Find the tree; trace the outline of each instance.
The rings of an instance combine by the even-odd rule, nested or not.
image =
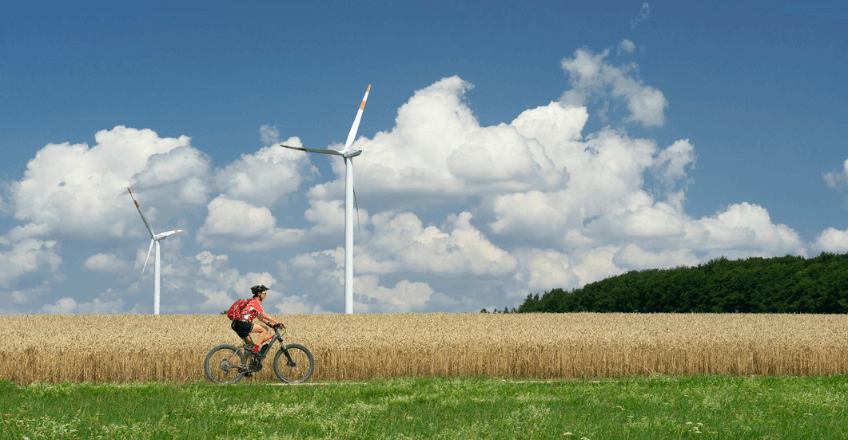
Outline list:
[[[696,312],[725,313],[739,312],[756,313],[848,313],[848,255],[822,254],[811,259],[789,255],[769,259],[757,257],[733,261],[720,257],[694,267],[633,271],[567,291],[558,288],[547,291],[541,296],[528,294],[524,302],[511,313],[530,313],[534,312],[557,313],[585,311],[599,312],[684,313]],[[507,307],[502,313],[510,313]]]

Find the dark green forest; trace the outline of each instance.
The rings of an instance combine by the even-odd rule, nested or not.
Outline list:
[[[848,312],[848,254],[840,255],[823,253],[816,257],[807,259],[803,257],[789,255],[775,258],[754,258],[732,261],[722,257],[694,267],[633,271],[586,285],[582,288],[569,291],[554,289],[541,295],[529,295],[516,311],[513,307],[512,312],[524,313],[541,312],[554,313],[577,312],[678,313],[805,313],[828,314]]]

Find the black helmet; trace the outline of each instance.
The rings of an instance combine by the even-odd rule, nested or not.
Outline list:
[[[267,286],[261,285],[256,285],[250,288],[253,295],[254,296],[256,296],[261,293],[269,290]]]

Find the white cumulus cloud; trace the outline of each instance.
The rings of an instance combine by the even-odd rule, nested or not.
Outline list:
[[[96,145],[91,147],[85,144],[50,144],[41,149],[29,163],[22,179],[11,184],[14,217],[26,223],[14,231],[17,240],[28,236],[41,236],[57,233],[96,237],[104,235],[122,237],[129,229],[137,229],[138,215],[131,210],[132,202],[125,189],[139,180],[152,189],[143,200],[157,200],[171,207],[186,203],[205,205],[204,175],[209,161],[203,154],[189,146],[189,137],[161,138],[151,130],[140,130],[118,126],[111,130],[102,130],[95,135]],[[156,221],[156,211],[151,208],[149,220]]]
[[[828,186],[832,188],[842,189],[846,183],[848,183],[848,159],[843,164],[842,170],[838,171],[834,171],[824,174],[823,173],[823,178]]]
[[[838,253],[844,253],[848,252],[848,230],[841,230],[830,227],[821,232],[817,237],[813,245],[815,249],[825,252]]]
[[[255,205],[268,206],[272,205],[298,189],[304,179],[312,176],[317,172],[314,167],[310,166],[307,155],[299,152],[283,148],[276,145],[269,145],[252,154],[243,154],[240,158],[217,171],[214,178],[217,188],[231,199],[244,201]],[[296,147],[303,147],[301,142],[297,137],[286,139],[285,144]]]
[[[51,304],[46,304],[42,306],[40,312],[50,314],[107,314],[126,313],[125,306],[125,301],[118,297],[115,292],[110,289],[92,300],[79,302],[75,299],[71,297],[63,297]],[[134,310],[130,312],[138,312]]]
[[[354,159],[356,193],[373,200],[381,196],[404,195],[398,202],[413,206],[429,205],[470,195],[527,190],[538,185],[547,186],[560,183],[560,175],[554,171],[554,162],[537,142],[529,139],[515,126],[510,124],[482,127],[464,101],[465,93],[474,86],[456,76],[443,79],[415,93],[413,97],[398,110],[395,127],[387,132],[378,132],[370,139],[361,136],[352,146],[364,152]],[[310,197],[325,200],[330,198],[340,199],[345,171],[343,161],[333,159],[332,164],[337,180],[317,185],[309,191]],[[527,129],[546,133],[546,127],[538,127],[528,120]]]
[[[97,253],[87,258],[82,267],[84,270],[108,272],[125,272],[131,267],[130,263],[121,259],[112,253]]]
[[[633,64],[618,67],[605,62],[610,50],[608,49],[597,55],[587,49],[578,49],[572,58],[564,58],[561,62],[562,68],[569,73],[572,89],[565,92],[561,100],[564,104],[581,106],[585,104],[590,96],[604,98],[608,96],[625,100],[631,114],[623,120],[626,122],[635,121],[645,126],[662,126],[665,121],[664,109],[669,105],[661,91],[653,87],[645,85],[635,75],[637,67]]]
[[[390,288],[379,285],[379,278],[375,276],[359,276],[354,283],[354,289],[358,294],[368,298],[368,302],[356,302],[357,310],[373,313],[378,312],[408,312],[413,311],[424,305],[433,295],[435,291],[425,282],[411,282],[407,280],[403,280]]]
[[[456,216],[450,216],[443,230],[433,225],[425,227],[415,214],[386,212],[372,217],[374,231],[369,242],[364,245],[366,251],[362,256],[361,272],[370,273],[385,273],[399,270],[450,275],[466,273],[477,275],[498,275],[513,271],[517,265],[516,259],[507,252],[495,245],[470,223],[472,215],[466,211]]]
[[[263,206],[255,206],[243,201],[231,199],[225,195],[221,195],[211,201],[208,206],[208,215],[203,226],[198,231],[197,240],[205,246],[214,247],[224,246],[243,251],[264,250],[299,242],[304,235],[304,231],[297,229],[288,229],[278,228],[276,219],[268,208]]]
[[[11,287],[24,275],[35,273],[56,273],[63,260],[58,254],[57,241],[47,241],[32,239],[24,239],[23,241],[13,244],[9,250],[3,252],[2,247],[10,247],[0,244],[0,287]]]

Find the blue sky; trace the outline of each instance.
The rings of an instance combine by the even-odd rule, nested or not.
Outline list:
[[[186,229],[163,242],[162,313],[217,313],[258,282],[270,285],[269,311],[280,313],[343,312],[343,165],[332,160],[274,147],[283,141],[311,148],[335,148],[344,140],[366,87],[372,86],[355,144],[365,152],[354,161],[361,223],[356,235],[355,312],[475,312],[485,307],[517,306],[527,294],[574,287],[628,270],[697,264],[722,255],[734,258],[848,251],[848,150],[845,120],[848,97],[848,22],[845,3],[716,2],[696,5],[677,2],[340,2],[326,5],[259,1],[255,2],[35,3],[8,6],[0,19],[0,252],[0,313],[152,313],[152,270],[136,285],[149,240],[125,187],[130,185],[155,230]]]

